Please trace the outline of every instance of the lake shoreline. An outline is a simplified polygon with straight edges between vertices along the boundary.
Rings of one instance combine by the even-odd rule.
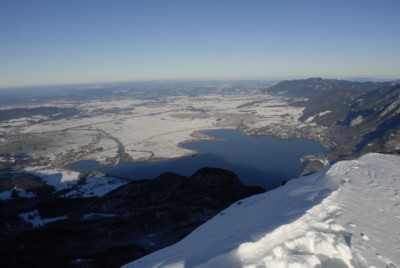
[[[124,161],[115,165],[104,165],[93,160],[84,160],[69,164],[67,168],[76,171],[96,170],[114,176],[127,178],[133,180],[154,178],[165,172],[170,172],[187,175],[202,167],[213,167],[226,169],[235,172],[244,184],[261,186],[267,189],[276,186],[284,180],[298,177],[305,167],[300,161],[302,156],[317,153],[328,153],[327,149],[317,142],[311,140],[301,139],[285,140],[267,136],[251,136],[238,129],[208,129],[196,132],[195,137],[200,135],[200,139],[190,140],[179,144],[180,147],[193,153],[178,158],[162,159],[152,159],[155,161],[128,162]]]

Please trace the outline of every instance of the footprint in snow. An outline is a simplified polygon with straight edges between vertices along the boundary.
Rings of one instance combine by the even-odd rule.
[[[366,235],[362,233],[360,233],[361,237],[365,240],[369,240],[369,237]]]

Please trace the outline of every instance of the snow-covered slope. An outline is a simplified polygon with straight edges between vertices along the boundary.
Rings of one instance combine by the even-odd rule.
[[[124,266],[131,267],[342,267],[400,267],[400,157],[391,155],[369,154],[357,160],[339,162],[322,172],[288,182],[285,186],[269,192],[248,198],[234,204],[208,222],[201,226],[180,242]]]

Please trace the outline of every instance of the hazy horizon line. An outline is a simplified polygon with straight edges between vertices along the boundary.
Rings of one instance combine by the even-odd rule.
[[[187,82],[194,81],[198,82],[217,81],[225,81],[229,82],[240,81],[267,81],[276,82],[287,80],[304,80],[312,78],[332,79],[341,80],[346,80],[358,82],[365,82],[369,81],[380,82],[400,80],[400,76],[389,76],[385,77],[379,76],[376,77],[372,76],[324,76],[317,75],[313,76],[303,75],[295,75],[291,76],[264,77],[260,76],[248,77],[240,77],[234,78],[230,77],[188,78],[163,78],[145,79],[123,80],[114,81],[74,82],[52,83],[40,84],[22,85],[0,86],[0,90],[24,89],[42,87],[62,87],[85,86],[89,86],[96,87],[115,84],[116,87],[119,84],[139,83],[154,82]]]

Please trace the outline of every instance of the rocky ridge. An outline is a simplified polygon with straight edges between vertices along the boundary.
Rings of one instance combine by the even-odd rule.
[[[0,226],[2,233],[0,240],[0,250],[5,257],[0,259],[0,266],[5,267],[37,266],[44,267],[116,267],[176,242],[183,238],[198,226],[205,222],[233,203],[246,197],[263,192],[262,188],[243,185],[234,173],[220,169],[204,168],[187,177],[172,173],[165,173],[152,180],[133,181],[110,192],[102,197],[80,198],[60,198],[56,194],[44,195],[28,199],[18,198],[0,202]]]

